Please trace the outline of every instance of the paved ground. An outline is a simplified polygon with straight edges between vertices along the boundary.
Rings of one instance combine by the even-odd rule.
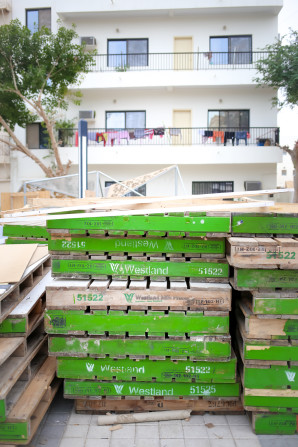
[[[97,415],[76,414],[73,407],[73,401],[63,399],[61,387],[30,446],[31,447],[298,447],[298,435],[292,436],[257,436],[253,433],[247,415],[232,416],[212,415],[192,416],[189,421],[170,421],[166,422],[123,425],[121,429],[112,432],[109,426],[97,426]]]

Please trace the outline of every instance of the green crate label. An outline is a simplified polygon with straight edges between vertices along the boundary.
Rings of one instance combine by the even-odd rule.
[[[28,430],[28,422],[19,422],[13,423],[5,422],[1,422],[0,425],[0,439],[3,440],[10,440],[14,441],[15,440],[21,441],[27,440],[29,435]]]
[[[93,274],[136,276],[168,276],[175,277],[179,276],[190,277],[228,277],[229,267],[227,263],[203,262],[187,262],[183,263],[177,262],[153,262],[131,261],[121,261],[117,262],[109,260],[105,261],[93,260],[88,261],[78,260],[71,260],[64,259],[60,260],[53,260],[52,267],[53,273],[70,273]]]
[[[168,384],[166,383],[149,383],[143,382],[139,384],[135,384],[130,382],[120,382],[116,383],[91,381],[76,381],[65,379],[64,384],[64,391],[66,395],[101,396],[107,395],[112,396],[197,396],[209,396],[234,397],[239,396],[239,383],[227,384],[197,384],[175,383]]]

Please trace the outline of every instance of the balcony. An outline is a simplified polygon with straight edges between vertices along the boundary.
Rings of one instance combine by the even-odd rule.
[[[279,163],[282,158],[282,151],[275,146],[279,138],[279,129],[275,127],[257,127],[247,130],[232,128],[227,129],[187,128],[180,128],[122,129],[117,131],[107,131],[103,129],[88,129],[88,164],[93,165],[137,165],[141,164],[160,165],[178,164],[183,165],[211,165],[238,164]],[[59,134],[61,146],[60,152],[63,164],[70,160],[74,164],[78,164],[78,129],[60,129]]]
[[[171,70],[213,70],[226,69],[230,70],[241,69],[256,69],[256,62],[266,58],[269,53],[264,51],[254,52],[249,51],[245,52],[216,52],[206,51],[208,52],[174,53],[162,53],[104,54],[98,54],[94,56],[94,65],[90,66],[90,72],[120,72],[156,70],[160,71]]]

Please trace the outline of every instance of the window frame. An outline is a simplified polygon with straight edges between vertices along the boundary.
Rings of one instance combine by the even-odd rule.
[[[241,129],[246,130],[248,131],[250,127],[250,109],[208,109],[207,112],[207,128],[210,129],[216,128],[217,129],[234,129],[234,128],[241,131]],[[248,126],[242,127],[228,126],[230,127],[221,127],[220,123],[219,121],[219,126],[215,127],[211,127],[209,124],[209,112],[248,112]],[[220,119],[220,115],[219,113],[219,117]]]
[[[252,64],[252,51],[253,45],[252,38],[252,34],[237,34],[235,35],[217,35],[209,36],[209,52],[212,53],[211,48],[211,39],[218,39],[220,38],[224,39],[228,39],[228,60],[227,65],[231,65]],[[249,62],[232,62],[230,58],[232,53],[231,50],[231,39],[234,38],[249,38],[250,50],[246,53],[249,53]],[[222,65],[226,65],[224,64],[219,64]]]
[[[231,184],[232,188],[232,190],[226,191],[228,190],[222,191],[219,192],[234,192],[234,181],[217,181],[213,180],[215,181],[192,181],[192,195],[211,194],[218,194],[218,192],[210,193],[209,191],[208,193],[202,192],[203,193],[194,192],[194,190],[195,184],[199,184],[204,185],[210,184],[211,185],[216,183],[221,184]]]
[[[145,123],[145,125],[144,130],[146,127],[146,110],[108,110],[106,111],[105,112],[105,129],[106,131],[111,130],[121,130],[132,129],[136,129],[137,127],[132,128],[130,127],[128,128],[126,124],[126,113],[130,113],[134,112],[139,113],[144,113]],[[108,128],[107,125],[107,114],[109,113],[124,113],[125,115],[125,127],[123,128]]]
[[[38,31],[40,31],[41,27],[40,28],[40,23],[39,12],[42,10],[49,10],[50,12],[50,26],[49,30],[51,31],[52,25],[52,9],[49,7],[46,7],[42,8],[26,8],[25,10],[26,22],[26,26],[29,30],[28,25],[28,12],[33,12],[37,11],[38,13]]]
[[[126,43],[126,51],[125,55],[127,56],[135,54],[141,54],[139,53],[128,53],[128,42],[133,40],[134,41],[146,41],[147,47],[147,52],[145,53],[140,53],[145,56],[146,56],[146,64],[141,66],[148,66],[149,64],[149,38],[114,38],[110,39],[107,39],[107,65],[108,67],[117,68],[112,65],[109,64],[109,58],[110,54],[116,54],[114,53],[110,53],[109,50],[109,42],[125,41]],[[138,66],[136,65],[132,65],[132,67],[134,66]]]

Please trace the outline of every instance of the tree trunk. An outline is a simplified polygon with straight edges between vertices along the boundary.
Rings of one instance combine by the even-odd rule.
[[[294,166],[294,176],[293,180],[294,186],[294,190],[293,203],[298,203],[298,166]]]

